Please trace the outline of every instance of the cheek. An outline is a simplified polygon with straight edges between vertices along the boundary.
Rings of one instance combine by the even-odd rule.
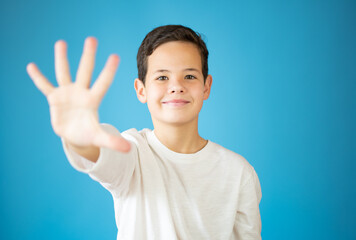
[[[191,92],[192,96],[197,100],[195,101],[203,101],[204,95],[204,88],[200,87],[196,88],[194,88]]]
[[[147,107],[148,107],[150,112],[155,111],[155,109],[157,109],[161,107],[160,105],[163,98],[164,94],[162,94],[162,89],[156,87],[154,88],[150,88],[148,92],[147,93]]]

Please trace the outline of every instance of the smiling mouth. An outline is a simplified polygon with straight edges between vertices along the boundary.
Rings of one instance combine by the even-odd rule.
[[[170,106],[179,107],[179,106],[183,106],[189,103],[189,101],[180,99],[173,99],[175,100],[163,101],[162,104]]]

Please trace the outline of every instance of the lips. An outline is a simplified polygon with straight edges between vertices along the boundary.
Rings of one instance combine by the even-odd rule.
[[[162,101],[163,104],[170,106],[183,106],[189,103],[189,101],[182,99],[174,99],[172,100]]]

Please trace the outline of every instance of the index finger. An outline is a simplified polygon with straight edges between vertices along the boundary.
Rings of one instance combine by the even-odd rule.
[[[30,77],[33,81],[37,88],[46,96],[48,96],[54,89],[55,88],[40,71],[34,63],[29,63],[26,68],[27,71]]]

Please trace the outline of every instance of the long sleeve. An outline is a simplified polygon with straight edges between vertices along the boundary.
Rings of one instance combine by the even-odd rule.
[[[236,215],[234,228],[233,233],[233,239],[244,240],[261,240],[261,220],[259,208],[259,204],[262,196],[260,184],[258,177],[254,169],[252,173],[244,184],[241,189],[239,196],[238,207]]]
[[[87,159],[79,155],[68,147],[64,139],[62,140],[64,151],[71,165],[78,171],[89,174],[92,179],[99,182],[114,195],[118,196],[127,191],[137,162],[137,147],[131,140],[131,150],[127,153],[120,153],[120,152],[105,148],[100,148],[100,154],[96,164]],[[101,124],[102,128],[109,133],[121,136],[118,130],[112,126],[107,124]]]

